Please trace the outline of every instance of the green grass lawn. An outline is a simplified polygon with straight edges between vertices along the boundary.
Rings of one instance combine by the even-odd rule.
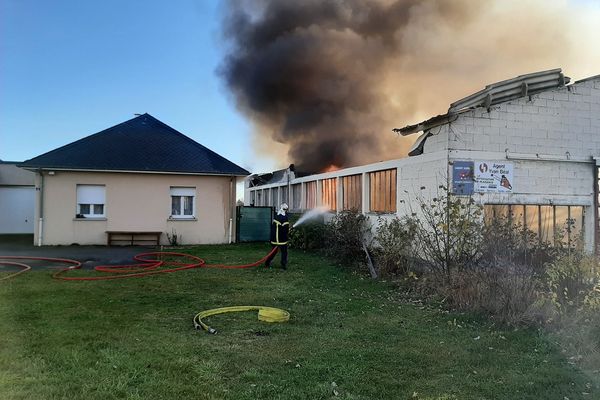
[[[33,271],[0,283],[0,399],[422,399],[598,399],[599,393],[588,387],[586,377],[568,364],[545,337],[531,330],[501,330],[477,318],[403,302],[392,285],[369,280],[336,268],[318,255],[291,250],[289,271],[259,268],[244,270],[197,269],[162,275],[113,281],[71,282],[52,280],[49,271]],[[192,317],[201,310],[234,305],[262,305],[283,308],[291,312],[290,322],[279,324],[259,323],[255,312],[226,314],[211,317],[206,321],[220,332],[215,336],[193,329]],[[254,261],[269,251],[265,244],[225,246],[204,246],[188,250],[212,263]],[[98,274],[90,271],[76,274]]]

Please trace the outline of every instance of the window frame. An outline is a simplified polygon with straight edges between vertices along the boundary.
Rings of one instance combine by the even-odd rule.
[[[76,184],[76,219],[102,219],[106,218],[106,185],[88,184]],[[89,206],[88,212],[82,212],[82,206]],[[101,213],[95,213],[97,207],[101,207]]]
[[[559,204],[523,203],[519,204],[505,203],[486,203],[484,206],[484,219],[486,223],[492,223],[500,218],[507,218],[510,223],[534,232],[539,243],[547,243],[557,247],[559,240],[570,248],[576,243],[575,239],[585,240],[587,234],[585,230],[586,206],[573,204]],[[527,209],[537,207],[536,218],[528,220],[528,214]],[[497,214],[501,207],[506,207],[506,216]],[[565,233],[561,240],[557,233]],[[557,218],[560,214],[564,216],[566,211],[566,218]],[[571,217],[575,212],[578,216],[578,218]],[[543,215],[548,221],[542,222]],[[534,229],[529,228],[530,225],[535,225]],[[547,226],[549,221],[552,226]],[[542,214],[542,208],[546,211]]]
[[[170,187],[170,219],[181,220],[192,219],[196,219],[196,187]],[[191,198],[191,214],[185,214],[186,208],[186,198]],[[179,199],[179,213],[174,214],[174,199]]]

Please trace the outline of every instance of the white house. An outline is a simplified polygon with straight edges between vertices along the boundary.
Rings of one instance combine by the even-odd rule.
[[[19,164],[19,166],[35,173],[36,192],[34,242],[39,245],[98,244],[169,244],[169,236],[178,235],[178,243],[188,244],[213,243],[226,243],[233,240],[235,229],[235,191],[237,179],[249,174],[246,170],[198,143],[148,114],[144,114]]]

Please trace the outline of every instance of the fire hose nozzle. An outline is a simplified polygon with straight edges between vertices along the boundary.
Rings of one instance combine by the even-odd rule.
[[[213,328],[209,328],[208,333],[213,334],[217,334],[217,330]]]

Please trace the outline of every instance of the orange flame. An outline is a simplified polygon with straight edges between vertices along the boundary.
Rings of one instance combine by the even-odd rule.
[[[332,172],[336,171],[340,169],[341,168],[333,164],[332,164],[322,170],[321,172],[323,173]]]

